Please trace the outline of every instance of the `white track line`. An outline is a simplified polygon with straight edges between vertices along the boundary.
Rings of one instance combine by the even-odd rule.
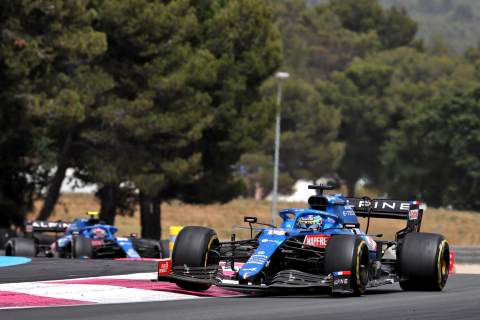
[[[190,295],[160,291],[138,289],[115,286],[107,285],[81,284],[42,283],[35,282],[33,283],[22,283],[0,284],[0,291],[5,291],[21,293],[38,296],[53,298],[68,299],[94,303],[123,303],[132,302],[155,301],[165,301],[191,299],[199,297]]]

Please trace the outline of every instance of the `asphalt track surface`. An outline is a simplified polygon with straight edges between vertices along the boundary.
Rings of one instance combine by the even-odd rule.
[[[141,272],[156,272],[157,262],[147,261],[125,261],[103,260],[81,259],[65,259],[43,258],[33,258],[32,262],[30,263],[7,267],[0,268],[0,283],[7,283],[54,280],[68,279],[97,276],[117,275]]]
[[[230,298],[207,298],[195,300],[120,304],[18,309],[0,311],[0,320],[39,319],[126,319],[130,320],[167,319],[183,320],[188,319],[222,319],[253,319],[257,320],[270,319],[398,319],[480,319],[480,277],[472,275],[452,275],[444,292],[402,292],[397,284],[368,290],[367,294],[361,297],[334,297],[324,294],[314,294],[271,296],[250,296]],[[71,260],[34,259],[31,264],[0,269],[0,282],[11,282],[58,279],[67,279],[81,276],[108,275],[138,272],[149,272],[155,263],[150,262]]]

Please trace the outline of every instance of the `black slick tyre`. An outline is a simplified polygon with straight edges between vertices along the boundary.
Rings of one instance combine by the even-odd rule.
[[[72,257],[75,258],[92,258],[93,256],[93,249],[91,244],[91,240],[81,236],[75,236],[77,237],[72,237]]]
[[[132,238],[131,240],[134,248],[141,257],[146,258],[161,258],[162,253],[161,248],[160,242],[156,240],[148,239],[140,239]]]
[[[37,254],[37,250],[34,239],[30,238],[14,238],[7,241],[5,248],[5,256],[10,256],[35,257]]]
[[[367,244],[362,238],[352,235],[335,235],[329,240],[325,254],[325,259],[324,270],[326,274],[341,271],[349,271],[351,272],[349,280],[351,289],[354,295],[361,295],[365,292],[369,279],[368,267],[369,263],[369,257]]]
[[[185,266],[190,267],[206,267],[214,265],[218,265],[218,258],[211,253],[211,249],[218,245],[219,241],[216,232],[209,228],[194,226],[189,226],[183,228],[178,235],[175,242],[172,257],[172,268]],[[209,284],[186,281],[177,281],[176,284],[181,288],[194,291],[203,291],[208,289],[212,285]]]
[[[438,234],[416,232],[407,234],[404,239],[400,251],[399,271],[401,288],[406,291],[441,291],[445,287],[449,274],[450,255],[448,242],[444,237]]]

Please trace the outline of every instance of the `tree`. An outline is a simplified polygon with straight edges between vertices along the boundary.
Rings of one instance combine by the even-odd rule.
[[[115,81],[115,87],[106,95],[105,103],[96,110],[97,125],[90,127],[82,136],[88,143],[94,155],[86,168],[99,182],[109,177],[113,187],[126,180],[140,190],[138,197],[141,209],[142,237],[160,238],[160,215],[161,203],[173,198],[196,202],[225,201],[238,193],[238,180],[232,175],[232,166],[245,151],[257,140],[268,111],[255,103],[259,96],[258,91],[259,84],[277,68],[280,57],[280,49],[276,31],[270,20],[268,8],[261,1],[216,1],[193,3],[186,1],[154,2],[138,0],[130,2],[101,1],[98,29],[108,34],[108,48],[101,65]]]
[[[282,37],[284,56],[283,69],[289,70],[298,77],[301,77],[310,81],[329,78],[332,72],[344,69],[350,63],[354,57],[363,57],[378,50],[381,45],[377,34],[373,31],[359,32],[348,29],[342,23],[341,17],[335,12],[333,4],[322,4],[314,7],[308,8],[303,0],[291,0],[287,1],[271,1],[274,9],[274,18]]]
[[[444,88],[439,94],[412,111],[401,123],[398,129],[392,132],[389,139],[384,148],[383,161],[390,179],[386,183],[387,189],[392,196],[419,198],[434,206],[446,206],[451,205],[460,209],[480,210],[480,202],[477,197],[480,190],[480,162],[477,154],[480,149],[480,91],[479,87],[472,89],[468,84],[464,87],[457,87],[452,89]]]
[[[297,179],[306,179],[314,181],[323,176],[330,175],[336,170],[343,154],[343,144],[337,141],[338,130],[340,123],[340,115],[339,111],[322,103],[321,97],[312,85],[300,78],[292,78],[284,83],[281,116],[281,146],[279,188],[280,192],[289,192]],[[244,167],[248,185],[253,186],[257,185],[263,189],[263,195],[267,195],[272,189],[272,160],[274,141],[274,129],[270,127],[258,151],[244,156],[240,164]],[[275,81],[268,82],[264,90],[272,96],[276,90]]]
[[[29,46],[33,45],[25,41],[19,31],[12,29],[11,20],[16,14],[15,8],[9,7],[3,2],[0,6],[0,25],[3,32],[3,37],[0,41],[0,97],[2,104],[0,111],[0,126],[2,130],[2,136],[0,140],[0,152],[1,156],[0,167],[0,228],[9,228],[12,224],[23,228],[24,216],[31,207],[34,185],[27,177],[33,172],[34,162],[31,156],[33,145],[31,137],[32,129],[22,97],[19,93],[26,85],[25,79],[32,71],[38,63],[33,49]],[[4,35],[9,33],[9,37]]]
[[[378,0],[385,7],[390,7],[405,8],[410,16],[418,23],[418,31],[417,38],[425,42],[429,46],[434,43],[436,38],[442,37],[452,50],[454,54],[462,53],[474,43],[478,41],[478,14],[480,6],[480,2],[473,0]]]
[[[240,173],[243,177],[245,185],[245,195],[249,197],[253,197],[257,200],[261,200],[270,193],[273,187],[273,166],[271,154],[267,154],[259,151],[258,152],[254,152],[243,154],[239,161],[239,169]],[[283,170],[279,172],[278,183],[278,189],[279,193],[287,193],[291,192],[291,187],[295,182],[288,172]]]
[[[364,57],[378,50],[381,46],[378,34],[374,31],[356,32],[345,27],[340,16],[335,11],[340,2],[321,4],[314,7],[307,7],[304,1],[289,0],[291,1],[272,1],[275,20],[283,40],[284,48],[284,62],[283,69],[291,72],[294,78],[287,80],[282,105],[282,127],[280,169],[280,188],[284,193],[289,191],[297,179],[306,179],[315,180],[324,175],[334,176],[343,153],[343,144],[336,142],[340,121],[339,109],[323,104],[321,97],[324,93],[312,84],[317,80],[330,79],[333,73],[347,67],[355,57]],[[255,185],[263,190],[263,196],[271,190],[271,160],[273,153],[273,127],[272,126],[255,152],[244,156],[240,164],[251,194],[255,193]],[[273,97],[276,87],[271,84],[264,91],[264,98]]]
[[[96,84],[91,81],[97,71],[84,66],[90,61],[103,52],[106,44],[105,36],[92,29],[91,24],[95,13],[89,7],[89,1],[78,1],[67,3],[43,1],[15,2],[2,3],[1,7],[3,37],[2,42],[2,70],[6,73],[2,80],[9,83],[3,86],[5,98],[9,107],[5,108],[5,121],[11,125],[19,125],[18,131],[23,137],[8,137],[6,149],[18,144],[16,151],[12,153],[4,150],[14,158],[23,154],[23,158],[17,159],[17,166],[2,169],[11,180],[6,184],[14,188],[19,202],[28,203],[35,189],[41,189],[42,185],[36,186],[51,168],[57,168],[52,180],[47,182],[50,186],[40,218],[47,218],[51,211],[58,197],[58,192],[70,159],[71,147],[79,124],[85,118],[85,107],[92,103],[93,97],[84,93],[88,90],[98,90],[98,88],[89,88],[86,83]],[[28,163],[28,171],[19,163]],[[24,192],[24,188],[30,189],[28,198]],[[18,208],[18,212],[24,212],[26,208]],[[104,88],[103,81],[100,87]]]
[[[409,16],[404,8],[399,9],[395,7],[391,8],[392,9],[385,10],[380,24],[378,28],[378,32],[383,48],[390,49],[409,45],[413,42],[417,32],[417,23]]]
[[[324,83],[319,83],[319,91],[324,93],[325,102],[329,105],[338,107],[342,115],[342,120],[339,138],[345,142],[345,154],[338,170],[341,178],[345,181],[349,196],[353,196],[355,192],[355,185],[359,178],[365,175],[375,179],[379,167],[378,152],[387,130],[391,124],[391,116],[394,110],[389,109],[389,105],[384,103],[384,94],[391,82],[394,70],[390,67],[372,62],[357,60],[342,73],[336,74],[332,80],[335,85]]]
[[[382,21],[382,16],[383,12],[382,8],[378,2],[378,0],[331,0],[331,6],[336,15],[340,18],[344,27],[354,32],[367,32],[378,28]]]
[[[39,137],[33,144],[37,166],[34,179],[55,170],[40,218],[47,218],[56,202],[67,167],[75,167],[77,176],[88,182],[100,183],[101,188],[98,194],[102,202],[101,217],[112,223],[117,209],[128,210],[132,198],[137,196],[141,206],[144,236],[157,238],[160,234],[160,202],[173,198],[195,201],[227,200],[239,193],[240,181],[233,173],[232,166],[259,138],[270,113],[268,105],[257,103],[259,86],[278,66],[280,59],[280,43],[267,6],[257,0],[194,2],[183,0],[166,2],[137,0],[127,3],[105,0],[80,0],[66,3],[42,1],[5,4],[2,8],[2,22],[6,27],[4,34],[13,39],[3,50],[5,79],[13,80],[7,72],[17,72],[20,80],[13,84],[17,88],[25,83],[25,101],[34,131]],[[7,179],[17,174],[25,183],[24,169],[18,166],[4,171]],[[12,155],[12,163],[29,150],[20,150]],[[20,120],[25,109],[18,108]],[[19,190],[9,184],[6,189]],[[27,148],[29,142],[21,142]]]
[[[340,121],[340,115],[339,111],[322,103],[321,98],[313,86],[300,79],[293,79],[285,84],[282,113],[282,135],[281,139],[282,153],[282,168],[288,172],[294,180],[305,179],[314,181],[323,175],[327,175],[335,171],[343,154],[343,144],[336,141]],[[269,135],[270,141],[273,142],[273,136]],[[268,143],[271,147],[274,143]]]
[[[393,105],[383,105],[384,96],[395,68],[385,65],[378,66],[368,58],[378,52],[389,49],[412,44],[416,31],[416,23],[406,14],[405,10],[394,8],[386,10],[381,7],[377,0],[345,0],[325,2],[312,7],[307,7],[304,1],[291,1],[274,2],[275,17],[283,39],[285,56],[283,69],[289,70],[298,78],[302,78],[315,84],[311,89],[305,89],[306,85],[296,85],[296,92],[303,86],[302,94],[292,95],[292,99],[283,102],[287,109],[292,104],[296,109],[282,121],[282,170],[288,173],[290,182],[300,178],[313,180],[323,175],[335,176],[337,168],[347,183],[351,194],[355,183],[363,175],[372,175],[379,164],[379,159],[372,160],[372,151],[376,152],[385,138],[388,127],[394,123],[398,108]],[[265,155],[271,151],[272,134],[266,136],[259,153]],[[342,142],[336,141],[338,132],[342,141],[346,142],[346,149],[343,162],[339,165],[343,152]],[[323,136],[324,141],[317,141],[317,145],[307,138]],[[253,171],[261,173],[264,181],[266,170]],[[250,162],[250,168],[265,167],[259,163],[254,167]],[[340,119],[338,111],[343,111],[340,131]],[[334,89],[328,86],[329,81],[335,84]],[[314,112],[318,117],[313,116],[307,112]],[[252,175],[257,183],[259,177]],[[314,99],[311,90],[316,91]],[[313,125],[304,125],[310,121]],[[256,159],[265,159],[257,155]]]
[[[390,49],[411,44],[415,37],[417,30],[417,24],[407,13],[406,9],[402,8],[393,7],[389,9],[383,9],[378,0],[332,0],[331,6],[336,15],[340,18],[344,27],[356,33],[365,33],[371,31],[375,31],[379,37],[383,48]]]
[[[476,74],[474,66],[467,64],[461,59],[454,59],[447,56],[431,56],[411,48],[399,48],[378,53],[365,59],[359,59],[355,61],[343,72],[335,74],[332,81],[319,83],[319,89],[323,94],[325,103],[339,108],[342,112],[342,125],[340,131],[340,137],[346,144],[346,153],[339,170],[340,175],[346,182],[350,194],[353,194],[355,182],[361,177],[367,177],[373,185],[380,186],[391,178],[389,174],[384,175],[386,167],[381,163],[382,147],[389,137],[389,131],[398,127],[399,122],[408,117],[410,111],[417,108],[446,87],[451,87],[475,81]]]
[[[76,139],[91,109],[96,103],[97,96],[109,88],[111,82],[102,72],[91,65],[93,60],[106,50],[106,35],[96,31],[91,27],[96,13],[90,6],[91,1],[86,1],[60,2],[53,4],[49,1],[16,2],[5,6],[12,14],[6,23],[12,28],[11,32],[22,37],[16,40],[19,51],[32,53],[29,62],[35,61],[35,68],[29,73],[25,73],[22,80],[29,85],[23,88],[24,102],[28,109],[29,118],[34,127],[36,149],[33,156],[39,165],[34,175],[47,175],[51,170],[55,171],[52,177],[47,179],[48,191],[39,219],[46,219],[51,213],[59,195],[59,191],[67,168],[75,165],[75,153],[80,154],[77,150]]]

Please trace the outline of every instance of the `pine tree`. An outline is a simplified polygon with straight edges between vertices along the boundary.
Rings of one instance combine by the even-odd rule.
[[[14,1],[2,4],[6,17],[6,25],[5,34],[15,38],[14,44],[20,55],[8,58],[31,66],[30,71],[18,66],[18,72],[23,72],[20,79],[28,85],[22,87],[23,101],[27,108],[29,119],[32,123],[35,136],[33,156],[38,166],[35,172],[35,176],[48,175],[48,171],[55,170],[54,175],[46,181],[48,192],[39,219],[46,219],[51,213],[59,195],[59,190],[67,168],[76,165],[78,155],[84,153],[77,143],[78,136],[97,102],[98,95],[111,88],[111,82],[105,74],[93,65],[93,61],[106,50],[106,36],[92,27],[96,14],[89,0],[77,0],[79,1],[59,2],[43,1],[27,2]]]
[[[73,143],[80,126],[85,121],[89,106],[93,105],[95,97],[91,92],[98,92],[107,85],[102,81],[96,81],[102,85],[96,87],[95,80],[98,71],[89,67],[89,63],[104,51],[106,47],[105,35],[94,30],[91,25],[95,17],[95,11],[90,8],[90,0],[63,2],[39,1],[32,2],[22,1],[3,1],[0,6],[2,30],[2,45],[0,54],[2,63],[2,95],[7,102],[3,109],[5,126],[18,125],[19,136],[7,139],[6,148],[18,146],[14,153],[4,151],[13,157],[24,156],[20,163],[24,162],[28,153],[30,178],[26,180],[24,169],[2,170],[6,175],[10,175],[13,188],[21,189],[26,184],[33,186],[43,174],[51,168],[56,168],[56,173],[48,183],[49,189],[41,217],[48,217],[58,197],[58,192],[67,167],[72,164]],[[22,192],[18,189],[18,198],[22,199]]]
[[[123,182],[127,181],[140,190],[138,199],[141,207],[142,237],[156,238],[160,237],[160,207],[162,202],[174,198],[190,201],[219,201],[226,200],[237,194],[238,182],[232,177],[232,166],[258,136],[258,128],[263,126],[264,110],[256,107],[259,84],[277,68],[280,58],[279,42],[267,8],[261,1],[212,1],[193,4],[189,1],[154,2],[142,0],[123,2],[105,0],[101,2],[98,29],[108,34],[108,49],[102,60],[102,68],[115,80],[115,86],[105,97],[105,103],[96,110],[97,123],[83,132],[82,137],[90,147],[91,161],[86,161],[86,169],[94,180],[115,189]]]

